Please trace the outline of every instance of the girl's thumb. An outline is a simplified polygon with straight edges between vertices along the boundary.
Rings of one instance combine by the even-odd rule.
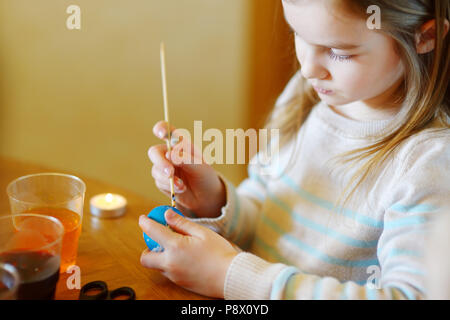
[[[165,213],[165,217],[166,221],[168,224],[175,232],[180,233],[186,235],[198,235],[201,231],[201,227],[197,224],[193,222],[188,220],[170,209],[168,209]]]

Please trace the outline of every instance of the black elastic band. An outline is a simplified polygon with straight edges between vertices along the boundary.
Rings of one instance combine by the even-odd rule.
[[[103,281],[93,281],[84,285],[81,289],[79,296],[79,300],[103,300],[107,299],[108,295],[108,291],[107,284]],[[87,292],[94,289],[99,289],[102,291],[95,295],[88,295]]]
[[[112,300],[119,296],[127,296],[128,298],[122,300],[135,300],[136,297],[135,292],[132,288],[128,287],[123,287],[110,291],[109,296],[110,299]]]

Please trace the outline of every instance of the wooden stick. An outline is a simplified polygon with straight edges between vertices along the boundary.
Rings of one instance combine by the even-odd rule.
[[[164,108],[165,120],[167,124],[168,135],[168,139],[166,140],[167,148],[170,155],[171,152],[171,134],[169,118],[169,110],[168,106],[167,87],[166,79],[165,56],[165,47],[163,42],[161,42],[160,47],[160,59],[161,63],[162,83],[163,90]],[[173,177],[170,178],[171,200],[171,206],[175,208],[175,203],[174,182]]]

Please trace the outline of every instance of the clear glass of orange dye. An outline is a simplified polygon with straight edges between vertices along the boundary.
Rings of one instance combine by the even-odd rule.
[[[82,226],[83,209],[86,187],[85,183],[79,178],[72,175],[57,173],[40,173],[21,177],[13,181],[8,185],[7,190],[12,214],[31,213],[55,217],[61,222],[64,227],[64,234],[62,244],[60,273],[65,272],[69,266],[76,264],[78,245],[78,240],[81,232]]]

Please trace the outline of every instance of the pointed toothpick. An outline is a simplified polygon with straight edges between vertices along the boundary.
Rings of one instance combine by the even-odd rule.
[[[167,93],[166,73],[165,62],[165,47],[163,42],[161,42],[160,47],[160,60],[161,64],[162,82],[163,92],[164,106],[164,110],[165,120],[167,124],[168,134],[168,139],[166,140],[167,148],[170,155],[171,152],[171,134],[169,118],[169,113]],[[175,208],[175,201],[174,184],[173,177],[170,178],[171,200],[171,206]]]

